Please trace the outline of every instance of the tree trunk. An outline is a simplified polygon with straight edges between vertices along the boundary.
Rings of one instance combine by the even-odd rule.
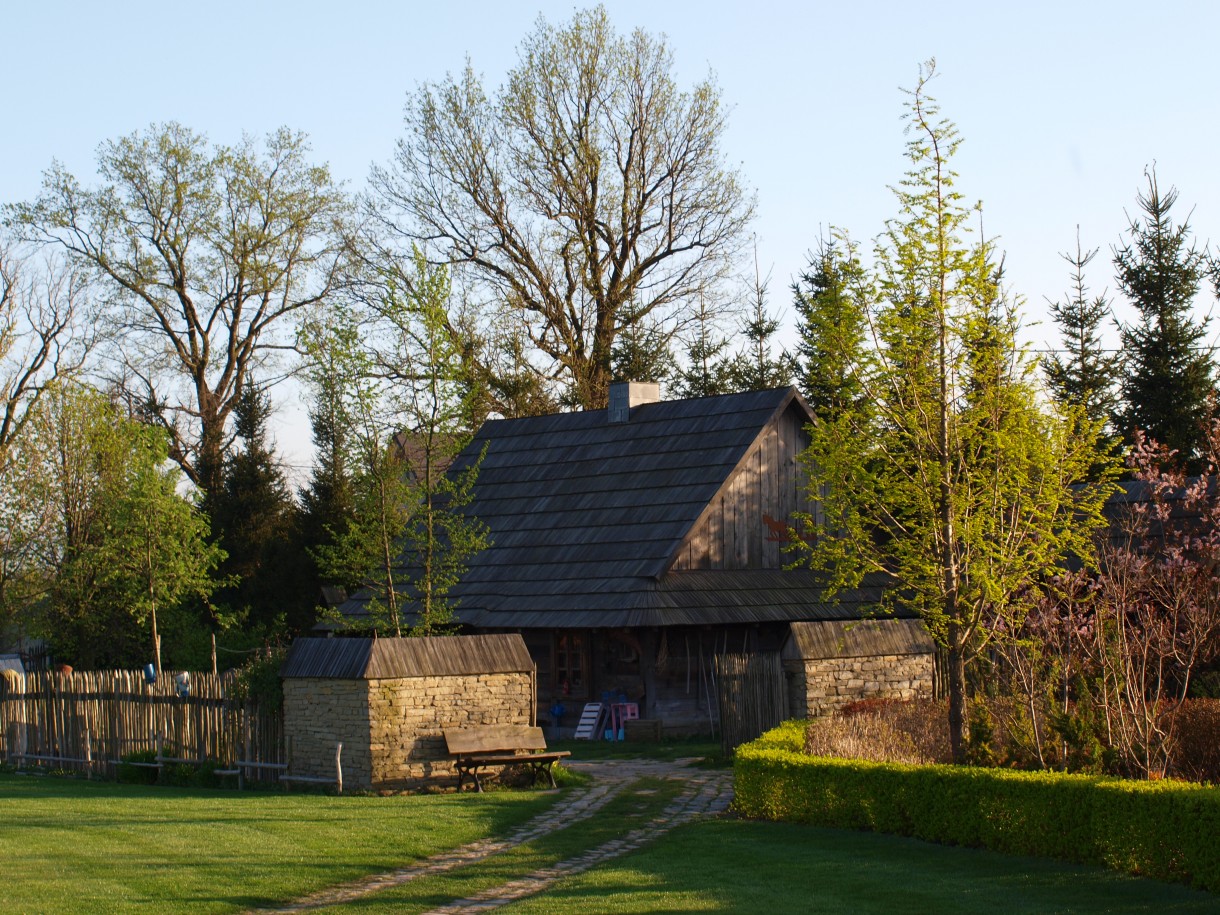
[[[947,662],[948,695],[949,703],[948,721],[951,753],[954,764],[964,764],[966,760],[967,736],[965,662],[963,647],[959,643],[959,628],[951,625],[949,629],[949,643]]]

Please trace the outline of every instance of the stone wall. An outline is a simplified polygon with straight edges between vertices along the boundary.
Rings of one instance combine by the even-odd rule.
[[[790,712],[793,717],[813,717],[831,712],[849,703],[867,698],[890,698],[897,699],[930,698],[933,693],[933,655],[917,654],[824,659],[809,659],[785,662],[785,670],[788,681]]]
[[[453,768],[442,733],[442,728],[498,724],[531,725],[532,682],[530,673],[502,673],[462,676],[426,677],[368,681],[369,733],[372,763],[371,786],[375,788],[399,788],[412,787],[440,776],[452,776]]]
[[[335,774],[334,761],[336,742],[343,742],[342,763],[345,788],[369,788],[372,773],[367,682],[359,680],[293,678],[283,680],[285,739],[291,741],[291,775],[332,778]]]
[[[356,680],[293,678],[284,680],[285,735],[292,740],[292,774],[333,778],[335,742],[343,742],[342,763],[345,789],[393,789],[417,787],[435,778],[452,776],[453,770],[442,732],[442,728],[495,724],[530,725],[533,688],[530,673],[419,677],[387,680]]]

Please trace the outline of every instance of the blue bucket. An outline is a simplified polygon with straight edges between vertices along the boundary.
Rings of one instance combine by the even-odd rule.
[[[157,676],[155,665],[153,663],[149,663],[144,668],[144,676],[146,683],[153,684],[156,682]]]

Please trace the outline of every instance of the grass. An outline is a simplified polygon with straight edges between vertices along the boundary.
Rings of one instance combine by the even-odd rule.
[[[483,890],[501,885],[537,870],[579,855],[649,822],[681,791],[681,785],[671,780],[642,779],[611,801],[594,816],[562,830],[469,866],[440,875],[416,879],[398,887],[325,910],[334,913],[359,913],[363,915],[424,912],[458,899],[468,898]],[[586,911],[600,911],[597,906],[586,906]]]
[[[1,893],[5,913],[132,912],[226,913],[293,898],[332,884],[399,867],[435,852],[509,830],[557,801],[555,794],[507,791],[457,796],[368,797],[178,789],[85,782],[69,779],[0,775],[4,828],[0,832],[0,861],[4,861]]]
[[[0,838],[5,913],[113,912],[224,913],[271,904],[373,873],[392,870],[439,851],[489,835],[502,835],[553,803],[564,804],[563,795],[505,791],[457,796],[362,797],[172,789],[0,774],[0,795],[6,823]],[[972,912],[1216,912],[1220,898],[1188,888],[1125,877],[1106,870],[960,848],[948,848],[896,837],[787,824],[720,819],[683,826],[644,848],[552,886],[547,892],[505,909],[518,915],[554,913],[759,912],[945,913]],[[326,911],[370,913],[421,912],[580,854],[653,819],[681,787],[672,780],[643,780],[630,787],[590,819],[476,864],[404,884]]]
[[[720,742],[705,737],[677,738],[655,742],[591,740],[568,740],[548,742],[548,749],[569,751],[573,760],[583,761],[625,759],[653,759],[667,761],[690,758],[702,758],[708,766],[731,767],[731,759],[723,756]]]
[[[788,824],[721,820],[683,826],[639,851],[555,885],[548,892],[505,909],[506,915],[554,915],[558,913],[684,913],[688,912],[843,913],[898,915],[905,913],[1143,913],[1213,913],[1220,910],[1220,897],[1187,888],[1127,877],[1105,870],[969,849],[943,847],[909,839]]]

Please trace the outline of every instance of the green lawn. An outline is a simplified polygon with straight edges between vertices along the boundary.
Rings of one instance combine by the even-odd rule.
[[[574,760],[652,759],[668,761],[689,758],[702,758],[707,766],[726,767],[731,766],[731,758],[723,756],[720,742],[704,737],[670,739],[657,742],[609,741],[603,740],[568,740],[548,742],[548,749],[570,751]]]
[[[898,915],[909,913],[1056,913],[1220,912],[1220,897],[1184,887],[1122,876],[1105,870],[968,849],[949,848],[903,838],[779,823],[721,820],[682,827],[637,852],[554,886],[546,893],[502,910],[508,915],[552,915],[556,913],[684,913],[688,912],[791,913],[848,913]]]
[[[0,895],[5,913],[101,912],[220,913],[265,906],[364,875],[399,868],[429,854],[492,834],[501,834],[565,797],[540,791],[388,798],[170,789],[1,774]],[[931,845],[907,839],[794,825],[722,819],[683,826],[649,846],[553,886],[548,892],[505,909],[514,913],[764,912],[941,913],[969,912],[1219,912],[1220,898],[1178,886],[1128,878],[1100,869]],[[408,883],[327,911],[418,913],[582,853],[654,817],[679,788],[674,782],[651,780],[634,785],[592,818],[481,863]]]
[[[296,897],[328,885],[399,867],[435,852],[507,830],[557,801],[554,794],[515,792],[389,798],[175,789],[0,774],[0,899],[4,913],[156,912],[209,913],[231,912]]]

